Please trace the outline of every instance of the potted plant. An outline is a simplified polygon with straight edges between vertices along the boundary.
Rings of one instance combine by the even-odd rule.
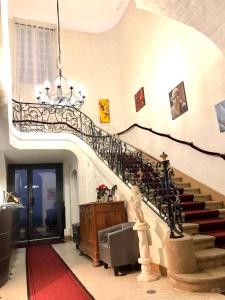
[[[104,198],[106,197],[109,190],[109,188],[104,184],[100,185],[96,188],[97,193],[97,197],[98,201],[103,201],[103,203],[106,199]]]

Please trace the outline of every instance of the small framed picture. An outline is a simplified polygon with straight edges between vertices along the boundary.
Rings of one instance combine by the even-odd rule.
[[[135,101],[136,112],[138,112],[145,104],[145,100],[144,89],[143,87],[134,95]]]
[[[215,105],[215,107],[218,123],[220,131],[221,132],[225,132],[225,100],[224,100],[219,103]]]
[[[99,99],[99,106],[100,122],[103,123],[109,123],[110,121],[109,103],[109,99]]]
[[[188,111],[188,107],[186,97],[184,85],[184,84],[183,80],[181,83],[177,85],[174,89],[169,92],[169,97],[171,110],[172,120],[176,119],[178,117],[187,111]]]

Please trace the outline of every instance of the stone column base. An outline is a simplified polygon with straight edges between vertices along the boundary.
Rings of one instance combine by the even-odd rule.
[[[138,261],[141,265],[141,274],[138,275],[137,278],[138,281],[142,281],[148,282],[157,280],[159,276],[157,274],[153,274],[151,271],[151,266],[150,264],[151,260],[149,259],[145,259],[139,258]]]

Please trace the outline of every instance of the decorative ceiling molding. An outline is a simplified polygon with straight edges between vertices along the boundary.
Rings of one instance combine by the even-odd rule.
[[[212,40],[225,56],[225,1],[217,0],[210,1],[208,0],[166,0],[135,0],[137,8],[145,10],[159,15],[166,16],[170,18],[190,26],[196,29]]]

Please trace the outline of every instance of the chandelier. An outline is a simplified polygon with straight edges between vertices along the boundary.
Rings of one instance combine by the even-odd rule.
[[[63,105],[72,106],[78,109],[83,105],[86,97],[85,88],[80,83],[76,83],[72,80],[69,80],[62,75],[61,53],[60,34],[59,6],[59,1],[57,0],[57,21],[58,29],[57,31],[58,35],[57,39],[58,43],[58,49],[57,70],[58,76],[55,80],[55,87],[52,87],[48,80],[45,81],[42,87],[40,86],[36,87],[36,98],[40,104],[59,105]],[[51,87],[53,91],[53,93],[50,92]]]

